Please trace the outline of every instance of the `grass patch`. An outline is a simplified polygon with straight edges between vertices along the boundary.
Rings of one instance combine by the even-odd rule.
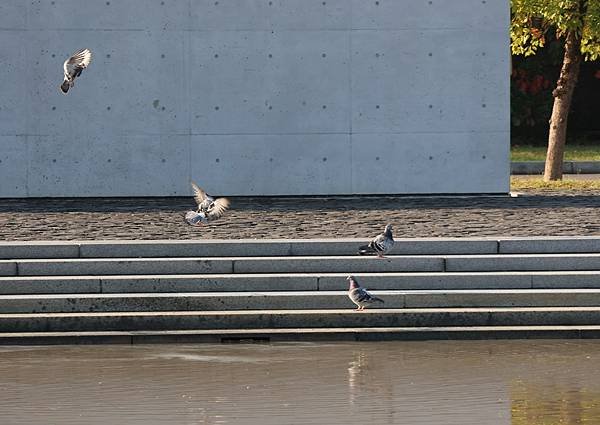
[[[600,145],[568,145],[567,143],[565,153],[565,160],[578,161],[600,161]],[[545,161],[547,147],[539,146],[520,145],[511,147],[511,161]]]
[[[571,190],[575,191],[596,190],[600,190],[600,180],[568,179],[563,179],[562,181],[544,182],[542,176],[531,177],[523,176],[511,176],[510,185],[512,191],[567,191]]]

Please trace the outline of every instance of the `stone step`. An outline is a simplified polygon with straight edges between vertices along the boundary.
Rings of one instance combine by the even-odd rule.
[[[466,271],[558,271],[583,270],[600,270],[600,253],[583,253],[575,254],[571,253],[569,254],[521,254],[477,255],[445,256],[445,271],[451,271],[455,272]]]
[[[140,312],[163,311],[229,311],[252,310],[341,309],[351,309],[355,307],[349,299],[345,291],[295,291],[289,292],[181,293],[94,294],[50,295],[24,295],[0,296],[0,313],[44,313],[67,312]],[[404,308],[404,294],[396,291],[384,292],[391,307]]]
[[[550,326],[459,326],[437,327],[365,327],[343,328],[273,328],[251,329],[213,329],[116,331],[84,331],[0,333],[0,345],[114,344],[192,343],[263,343],[283,341],[373,341],[396,340],[458,340],[498,339],[569,338],[600,338],[600,325],[552,325]]]
[[[324,239],[288,240],[284,239],[212,240],[171,240],[137,241],[74,241],[56,242],[44,241],[0,242],[0,259],[96,258],[182,257],[218,257],[273,256],[356,255],[358,246],[368,242],[368,238],[362,239]],[[448,255],[471,254],[522,253],[600,253],[600,237],[586,237],[492,238],[397,238],[391,255]]]
[[[150,330],[237,329],[304,328],[403,327],[494,326],[542,326],[595,325],[600,323],[600,307],[511,307],[495,308],[481,307],[477,308],[373,309],[358,312],[350,309],[336,310],[257,310],[235,311],[176,311],[77,313],[36,313],[0,314],[0,333],[29,332],[122,331]]]
[[[112,275],[165,274],[236,273],[289,273],[334,272],[346,273],[359,272],[406,272],[444,271],[444,258],[439,256],[392,256],[381,259],[375,257],[323,256],[299,257],[230,257],[208,258],[163,258],[141,259],[126,258],[102,259],[46,259],[24,260],[0,260],[0,275],[5,276]]]
[[[85,293],[190,292],[290,291],[337,290],[346,288],[346,273],[282,273],[280,274],[201,274],[179,275],[142,275],[70,276],[20,276],[0,277],[0,295],[20,294]],[[389,273],[354,273],[363,286],[373,290],[468,289],[585,288],[600,288],[600,271],[539,271],[535,272],[453,272]]]
[[[0,313],[133,312],[171,311],[229,311],[252,310],[330,310],[356,308],[349,299],[346,291],[288,291],[284,292],[157,293],[113,294],[10,295],[0,296]],[[372,291],[374,295],[384,299],[385,304],[374,304],[373,307],[383,309],[422,308],[505,307],[559,307],[600,306],[600,290],[596,289],[530,289],[526,290],[449,290],[427,291]]]
[[[425,272],[549,271],[600,270],[600,253],[582,253],[580,254],[506,254],[484,255],[457,255],[435,256],[431,255],[409,256],[391,256],[381,259],[375,257],[323,256],[267,257],[160,258],[60,259],[8,260],[0,260],[0,276],[50,276],[175,274],[290,273],[342,273]]]
[[[205,240],[187,241],[177,240],[129,241],[17,242],[0,242],[0,259],[73,258],[106,258],[169,257],[218,257],[275,256],[356,255],[359,246],[368,243],[369,239],[316,239],[296,240],[292,239],[236,240]],[[448,238],[422,238],[418,239],[398,239],[392,253],[407,255],[440,254],[481,254],[498,252],[498,241],[494,239]]]

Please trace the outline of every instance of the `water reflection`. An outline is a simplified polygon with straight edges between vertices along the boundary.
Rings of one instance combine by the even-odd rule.
[[[530,385],[517,380],[511,387],[512,407],[512,423],[516,425],[541,424],[547,425],[572,424],[595,424],[600,423],[600,392],[586,389],[574,382],[570,386],[556,383],[543,387],[539,385]]]
[[[365,374],[367,370],[367,357],[363,350],[357,350],[353,352],[354,358],[349,364],[348,371],[348,379],[349,399],[351,404],[355,404],[357,393],[361,392],[361,387],[364,386],[365,378]]]
[[[106,346],[0,348],[0,408],[3,424],[271,424],[435,424],[466,425],[507,424],[524,425],[597,424],[600,418],[600,341],[484,341],[480,342],[411,342],[312,344]]]

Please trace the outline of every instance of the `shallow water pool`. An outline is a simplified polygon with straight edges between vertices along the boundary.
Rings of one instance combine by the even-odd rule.
[[[269,344],[6,347],[0,347],[0,410],[3,424],[389,424],[449,424],[453,425],[516,424],[522,425],[600,424],[600,341],[534,341],[466,341]]]

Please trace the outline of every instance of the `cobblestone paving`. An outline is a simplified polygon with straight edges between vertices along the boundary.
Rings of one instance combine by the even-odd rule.
[[[381,231],[386,223],[393,223],[396,237],[527,236],[570,235],[600,235],[600,192],[580,193],[529,193],[515,198],[505,197],[392,197],[328,198],[232,198],[232,208],[222,219],[201,228],[188,227],[183,221],[182,213],[193,205],[192,198],[54,199],[0,199],[0,240],[77,240],[110,239],[295,238],[368,237]]]

